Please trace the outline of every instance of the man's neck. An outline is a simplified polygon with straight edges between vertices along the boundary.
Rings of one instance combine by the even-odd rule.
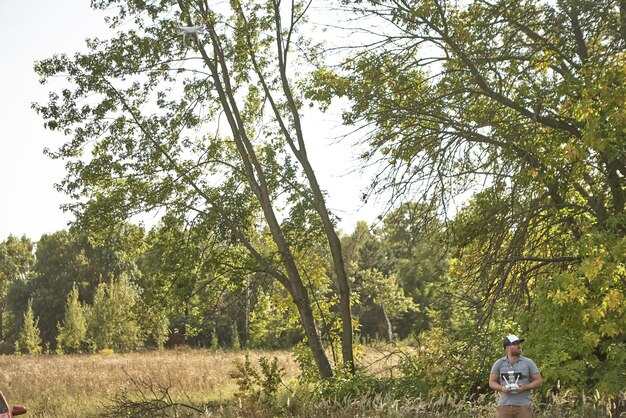
[[[518,361],[520,356],[518,354],[517,356],[513,356],[509,354],[507,354],[507,358],[509,362],[509,363],[514,364]]]

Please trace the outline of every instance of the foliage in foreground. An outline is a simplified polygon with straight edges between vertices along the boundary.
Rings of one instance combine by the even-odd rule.
[[[559,379],[583,392],[594,389],[611,396],[623,391],[626,366],[626,347],[623,331],[626,327],[626,157],[623,102],[626,95],[626,3],[613,0],[598,3],[578,0],[548,1],[505,0],[493,2],[477,1],[422,0],[418,1],[379,0],[347,3],[362,18],[371,19],[378,38],[366,48],[356,50],[336,75],[325,67],[317,74],[324,84],[352,101],[343,121],[358,128],[366,125],[363,155],[369,163],[385,161],[372,186],[400,200],[404,197],[438,202],[440,213],[449,215],[449,205],[467,192],[473,196],[454,216],[450,231],[454,239],[450,272],[453,304],[474,313],[465,317],[464,330],[483,328],[486,334],[497,326],[501,334],[521,332],[538,352],[534,359],[546,368],[546,378],[554,383]],[[475,332],[469,341],[486,337]],[[446,331],[458,324],[447,323]]]
[[[167,388],[159,388],[155,391],[152,385],[145,383],[145,387],[136,387],[143,397],[143,401],[132,401],[128,398],[120,398],[113,413],[103,414],[108,417],[118,416],[157,417],[274,417],[278,416],[291,417],[312,417],[323,416],[346,417],[491,417],[495,415],[495,401],[491,395],[483,395],[474,398],[444,393],[434,397],[396,398],[393,393],[375,393],[366,389],[363,393],[353,395],[320,397],[306,387],[298,387],[296,392],[283,393],[272,396],[272,401],[268,402],[269,398],[259,398],[257,393],[248,398],[234,402],[202,405],[189,405],[171,402]],[[624,410],[626,398],[617,403],[613,401],[599,396],[590,398],[578,398],[566,393],[562,395],[555,395],[546,402],[535,406],[535,416],[539,418],[592,417],[612,417]],[[281,399],[281,403],[276,403],[276,398]],[[155,396],[150,399],[146,394]]]
[[[262,356],[258,359],[259,368],[245,355],[245,361],[236,360],[230,377],[236,379],[239,390],[235,395],[236,402],[214,403],[200,405],[186,404],[173,401],[169,387],[157,386],[150,382],[132,380],[136,394],[126,392],[117,397],[113,408],[103,416],[171,417],[250,417],[303,417],[322,416],[345,417],[494,417],[496,401],[492,394],[469,396],[443,392],[435,396],[407,396],[405,386],[408,378],[375,377],[363,371],[349,377],[336,376],[330,379],[312,384],[301,381],[287,384],[283,381],[284,375],[276,357],[272,360]],[[544,402],[535,400],[535,413],[537,417],[612,417],[626,410],[626,392],[617,400],[600,396],[578,397],[566,391],[561,394],[546,395]]]
[[[409,392],[407,383],[412,377],[401,379],[395,363],[390,366],[385,352],[368,349],[361,359],[362,369],[351,379],[339,376],[322,384],[318,382],[304,382],[292,354],[286,351],[252,351],[246,354],[240,352],[197,350],[165,350],[141,353],[85,355],[0,356],[0,366],[4,392],[10,402],[24,404],[29,408],[29,416],[40,418],[101,417],[111,416],[190,417],[306,417],[317,416],[350,417],[367,416],[390,417],[482,417],[493,416],[495,401],[491,395],[464,396],[457,392],[418,395],[417,391]],[[545,400],[536,399],[537,417],[609,417],[606,407],[613,407],[613,418],[625,410],[626,394],[615,402],[599,395],[581,396],[563,388],[559,394],[548,394],[548,388],[543,388],[541,392],[547,395]]]

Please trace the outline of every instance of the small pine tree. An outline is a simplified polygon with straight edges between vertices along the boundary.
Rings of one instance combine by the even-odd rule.
[[[107,284],[101,283],[96,289],[92,306],[89,310],[89,313],[87,321],[87,333],[88,337],[93,343],[95,349],[100,350],[112,347],[112,339],[110,327],[106,324],[109,324],[111,314],[107,304]]]
[[[84,347],[86,343],[87,329],[87,324],[85,316],[85,311],[79,300],[79,293],[75,284],[72,290],[68,295],[65,314],[62,325],[58,323],[57,353],[61,354],[66,353],[80,353],[84,351]]]
[[[108,349],[113,349],[117,351],[129,351],[141,345],[141,331],[136,319],[135,311],[138,300],[138,293],[123,275],[119,280],[115,280],[111,285],[100,284],[96,290],[93,304],[91,308],[87,323],[87,334],[93,342],[97,350]]]
[[[127,276],[123,274],[119,279],[114,281],[110,287],[109,300],[109,304],[112,310],[113,325],[113,348],[119,351],[124,352],[130,351],[136,349],[142,344],[141,329],[137,321],[137,317],[136,312],[139,300],[139,294],[136,288],[130,282]]]
[[[26,354],[42,354],[42,341],[38,325],[39,319],[35,318],[32,306],[32,299],[29,298],[27,310],[24,315],[24,321],[22,329],[19,334],[16,343],[15,351],[19,354],[21,353]]]

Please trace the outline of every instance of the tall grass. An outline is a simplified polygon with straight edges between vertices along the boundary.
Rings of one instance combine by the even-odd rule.
[[[141,417],[272,417],[277,416],[300,417],[476,417],[495,417],[495,401],[490,394],[471,399],[448,394],[442,394],[431,398],[417,397],[394,398],[391,393],[367,392],[371,386],[365,385],[365,390],[354,392],[325,392],[323,397],[314,396],[321,391],[318,385],[297,383],[298,369],[290,353],[286,351],[254,351],[247,354],[251,365],[258,364],[260,358],[277,358],[284,384],[271,406],[240,397],[242,391],[232,376],[237,362],[241,364],[246,353],[202,350],[174,350],[125,354],[102,353],[97,355],[59,356],[0,356],[0,387],[11,404],[23,404],[29,409],[28,417],[52,418],[124,416]],[[599,396],[580,399],[564,392],[536,406],[536,418],[613,417],[626,416],[626,392],[619,405],[612,404]],[[387,352],[371,349],[366,350],[361,363],[368,373],[383,379],[397,377],[396,359]]]
[[[108,409],[113,401],[122,393],[131,393],[137,390],[137,382],[144,382],[160,388],[167,388],[175,401],[201,405],[209,402],[220,403],[231,401],[237,389],[235,382],[228,377],[233,367],[234,360],[242,358],[244,353],[235,352],[198,350],[163,351],[123,354],[116,354],[49,356],[0,356],[0,388],[11,404],[24,404],[29,410],[28,417],[63,418],[90,417],[97,416]],[[299,373],[288,351],[258,351],[249,354],[252,361],[262,356],[277,357],[287,377]]]

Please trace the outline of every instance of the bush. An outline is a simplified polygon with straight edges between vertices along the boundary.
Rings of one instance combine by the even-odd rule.
[[[239,389],[237,395],[242,403],[245,403],[247,408],[263,409],[275,415],[283,412],[283,408],[279,406],[277,397],[280,384],[281,384],[283,375],[283,369],[278,366],[278,359],[274,356],[273,360],[269,360],[265,357],[260,357],[259,362],[260,370],[250,362],[249,356],[247,353],[243,362],[238,359],[235,360],[235,369],[230,373],[230,377],[235,379]]]

